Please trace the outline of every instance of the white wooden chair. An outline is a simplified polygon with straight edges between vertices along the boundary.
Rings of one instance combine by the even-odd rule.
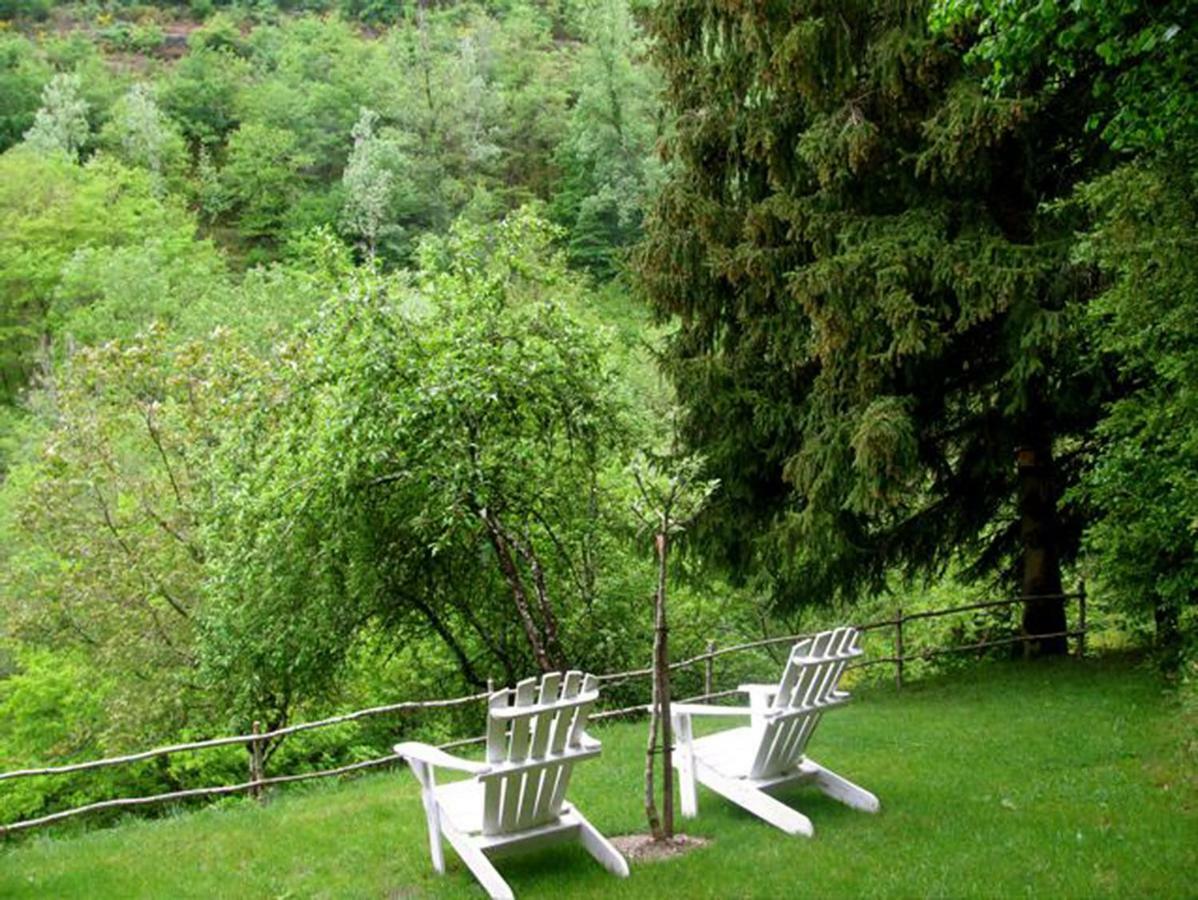
[[[598,679],[573,670],[564,675],[549,673],[539,680],[529,679],[490,695],[486,739],[486,763],[465,760],[418,741],[397,744],[394,751],[408,761],[420,783],[427,818],[432,860],[436,872],[445,872],[441,836],[445,837],[492,898],[513,898],[513,893],[487,856],[518,847],[529,848],[565,838],[575,838],[607,869],[624,878],[630,873],[624,857],[564,798],[575,763],[599,755],[600,744],[585,733],[588,717],[598,697]],[[434,777],[435,766],[472,773],[474,778],[438,786]]]
[[[749,695],[751,705],[744,707],[678,703],[671,708],[678,747],[673,760],[679,774],[682,815],[697,816],[696,781],[788,833],[811,836],[814,828],[807,817],[766,793],[796,782],[810,782],[826,794],[860,810],[877,812],[880,801],[871,793],[805,757],[807,745],[824,712],[847,701],[849,695],[837,687],[847,662],[861,655],[859,630],[842,626],[801,641],[793,647],[780,680],[776,685],[746,684],[738,688]],[[751,724],[694,739],[691,719],[706,716],[746,716]]]

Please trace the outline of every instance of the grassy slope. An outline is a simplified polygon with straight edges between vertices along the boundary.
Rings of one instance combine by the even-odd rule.
[[[884,808],[877,818],[855,812],[801,788],[784,796],[813,818],[817,834],[811,841],[780,834],[701,789],[699,818],[687,830],[713,838],[713,845],[679,859],[635,866],[628,882],[612,879],[577,848],[566,846],[499,862],[501,870],[521,897],[868,895],[1192,895],[1198,852],[1193,749],[1181,746],[1192,728],[1154,676],[1125,664],[1067,661],[1030,666],[985,666],[963,677],[894,690],[874,689],[826,720],[812,746],[812,756],[877,792]],[[400,772],[366,777],[351,784],[285,792],[264,808],[246,804],[100,831],[69,839],[41,838],[0,852],[0,896],[109,897],[332,897],[483,896],[451,851],[447,877],[431,873],[415,779]],[[578,771],[571,797],[609,835],[638,830],[643,727],[632,723],[603,729],[604,757]]]

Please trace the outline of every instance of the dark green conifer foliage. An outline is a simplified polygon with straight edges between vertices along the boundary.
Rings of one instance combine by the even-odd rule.
[[[707,527],[707,540],[741,570],[767,574],[783,607],[827,600],[878,587],[896,566],[912,575],[933,572],[956,559],[976,578],[997,576],[1018,593],[1049,595],[1061,592],[1061,567],[1076,551],[1080,517],[1060,499],[1077,471],[1104,382],[1082,363],[1081,313],[1091,290],[1089,271],[1069,261],[1075,224],[1051,206],[1108,151],[1084,130],[1088,97],[1058,92],[1037,100],[996,98],[962,64],[960,47],[928,32],[924,3],[802,0],[753,3],[671,0],[655,14],[656,46],[674,126],[671,173],[637,256],[643,285],[659,314],[680,319],[667,362],[687,410],[688,440],[706,454],[724,487]],[[1064,606],[1055,600],[1028,603],[1023,624],[1034,635],[1064,631]],[[1064,639],[1048,639],[1040,650],[1063,651]]]

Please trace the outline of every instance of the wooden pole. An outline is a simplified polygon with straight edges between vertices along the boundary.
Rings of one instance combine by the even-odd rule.
[[[903,613],[901,607],[896,609],[894,622],[896,631],[895,655],[896,659],[896,669],[895,678],[896,688],[901,689],[903,681],[904,656],[903,625]]]
[[[1078,599],[1078,633],[1077,654],[1079,658],[1084,658],[1086,651],[1087,609],[1087,599],[1086,595],[1085,582],[1083,581],[1079,584]]]
[[[262,742],[260,737],[261,731],[260,721],[255,720],[252,726],[252,733],[256,738],[250,742],[251,753],[250,766],[250,780],[253,785],[250,792],[255,799],[262,801],[264,794],[262,784],[264,773]]]
[[[659,578],[655,604],[656,612],[655,669],[658,687],[656,699],[659,709],[662,749],[662,834],[668,840],[674,837],[674,774],[672,766],[673,745],[667,607],[667,573],[669,546],[669,520],[667,512],[662,518],[661,530],[657,537],[657,548],[659,556]]]
[[[706,697],[713,693],[713,679],[714,657],[710,654],[714,654],[716,645],[714,640],[707,640],[707,657],[705,661],[704,684],[704,693]]]

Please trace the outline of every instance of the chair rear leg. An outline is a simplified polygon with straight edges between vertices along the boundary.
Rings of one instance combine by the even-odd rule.
[[[514,900],[514,893],[485,854],[469,837],[455,830],[446,822],[442,827],[442,832],[467,867],[487,892],[491,900]]]
[[[710,789],[774,826],[790,834],[811,837],[814,832],[813,826],[807,817],[761,790],[735,779],[725,778],[699,762],[696,768],[699,781]]]
[[[880,802],[875,795],[854,783],[808,759],[804,761],[803,770],[812,773],[811,783],[827,795],[853,808],[872,813],[879,812]]]
[[[628,877],[629,873],[628,864],[622,855],[575,807],[572,814],[579,820],[579,835],[581,842],[590,855],[594,858],[607,870],[620,877]]]

